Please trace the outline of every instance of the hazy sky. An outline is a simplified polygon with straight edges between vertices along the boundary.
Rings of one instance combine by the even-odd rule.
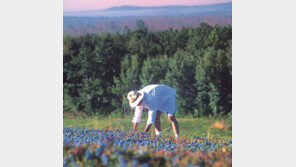
[[[233,1],[231,0],[63,0],[63,7],[64,11],[78,11],[95,10],[99,10],[104,9],[115,6],[129,5],[134,6],[156,6],[177,5],[200,5],[216,3],[229,2]]]

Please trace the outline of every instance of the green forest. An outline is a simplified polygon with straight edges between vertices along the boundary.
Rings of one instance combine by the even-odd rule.
[[[178,108],[176,115],[180,117],[184,116],[197,117],[212,115],[220,116],[231,115],[232,109],[232,26],[211,26],[205,23],[201,23],[198,27],[194,28],[171,29],[155,32],[151,32],[143,21],[139,20],[134,30],[127,30],[122,33],[86,34],[79,36],[63,35],[63,42],[63,108],[65,113],[69,113],[82,112],[88,115],[98,115],[102,116],[113,115],[118,115],[123,116],[131,113],[131,109],[126,98],[127,93],[132,90],[138,90],[149,84],[164,84],[173,87],[177,92],[177,104]]]

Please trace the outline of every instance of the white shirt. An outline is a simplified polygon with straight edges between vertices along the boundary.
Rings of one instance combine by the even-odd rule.
[[[164,85],[149,85],[145,87],[141,90],[144,92],[144,96],[141,105],[135,107],[135,114],[133,119],[132,122],[135,123],[140,123],[141,119],[142,111],[144,107],[148,109],[148,116],[147,125],[150,125],[154,123],[157,111],[158,110],[162,112],[172,116],[175,112],[177,110],[176,99],[176,90],[168,86]]]

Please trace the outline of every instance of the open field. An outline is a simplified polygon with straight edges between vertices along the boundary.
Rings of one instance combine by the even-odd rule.
[[[195,119],[191,118],[177,118],[179,124],[180,130],[180,136],[186,136],[190,137],[194,136],[198,136],[202,138],[209,138],[216,137],[227,140],[232,140],[232,120],[228,118],[229,119],[215,118],[212,119],[208,118],[199,118]],[[128,131],[132,129],[132,115],[124,118],[103,118],[99,119],[96,117],[84,117],[86,118],[78,117],[71,118],[69,117],[64,117],[64,123],[63,121],[65,127],[81,127],[98,129],[119,129]],[[166,115],[162,113],[161,120],[162,135],[167,135],[174,136],[172,128],[170,123]],[[137,129],[143,131],[146,125],[147,117],[146,113],[143,113],[142,120]],[[154,127],[149,131],[154,133]]]
[[[139,125],[138,131],[134,133],[128,132],[132,127],[132,116],[121,118],[114,118],[108,117],[99,119],[96,117],[82,117],[64,116],[63,141],[64,145],[63,158],[63,166],[101,166],[99,167],[116,166],[126,167],[128,166],[137,167],[144,166],[148,167],[161,166],[169,166],[173,167],[186,166],[208,166],[227,167],[232,166],[232,142],[231,135],[232,131],[231,124],[231,119],[218,119],[202,118],[198,119],[186,118],[178,118],[180,129],[180,138],[176,140],[173,136],[173,132],[170,123],[164,113],[161,118],[162,128],[162,137],[156,137],[153,130],[149,133],[141,132],[144,128],[148,114],[143,112],[142,121]]]

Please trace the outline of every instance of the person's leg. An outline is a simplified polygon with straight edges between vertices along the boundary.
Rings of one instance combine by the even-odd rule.
[[[175,117],[175,115],[172,116],[168,115],[168,117],[172,125],[173,130],[175,134],[175,136],[178,136],[179,134],[179,128],[178,123]]]
[[[161,124],[160,119],[161,115],[161,111],[157,110],[155,121],[155,131],[157,136],[161,135]]]

